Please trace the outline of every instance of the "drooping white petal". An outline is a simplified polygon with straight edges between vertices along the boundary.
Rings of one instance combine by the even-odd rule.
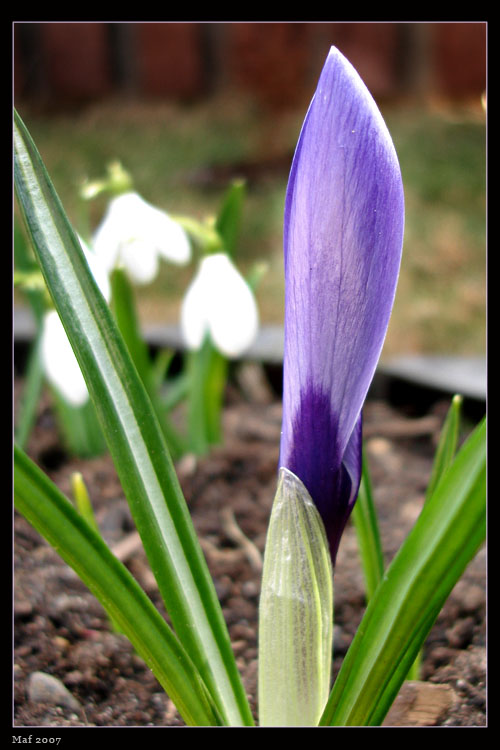
[[[195,350],[200,348],[208,328],[207,311],[211,303],[211,291],[209,285],[204,282],[201,266],[187,290],[183,299],[181,310],[181,328],[183,337],[188,349]]]
[[[100,290],[107,302],[109,302],[111,295],[111,289],[107,267],[102,258],[90,249],[83,239],[79,237],[80,243],[85,255],[89,267]]]
[[[82,406],[89,398],[87,387],[74,353],[56,309],[45,313],[43,325],[41,353],[45,374],[49,382],[56,387],[65,400],[74,406]],[[83,240],[79,238],[81,246],[90,269],[104,298],[109,301],[111,294],[110,284],[107,270],[101,258],[91,251]]]
[[[247,349],[255,338],[258,328],[258,311],[254,297],[248,285],[239,273],[227,255],[223,253],[216,253],[202,259],[197,273],[184,298],[181,311],[181,327],[186,345],[191,349],[199,349],[206,333],[210,333],[213,343],[222,354],[229,357],[237,357]]]
[[[46,376],[50,383],[57,388],[66,401],[75,406],[81,406],[88,400],[88,390],[79,366],[58,314],[56,310],[51,310],[44,315],[41,351],[42,361]]]
[[[211,335],[217,348],[228,356],[237,356],[247,349],[255,338],[258,328],[258,313],[254,297],[248,285],[226,256],[222,256],[226,261],[217,263],[220,282],[220,293],[214,295],[213,303],[209,315]],[[216,269],[212,268],[212,274]]]
[[[150,224],[151,236],[154,232],[156,251],[166,260],[179,265],[183,265],[189,262],[191,258],[191,247],[186,233],[181,225],[164,212],[158,209],[153,209],[156,215],[150,216]]]
[[[116,197],[110,203],[106,214],[95,234],[93,242],[94,250],[104,261],[109,271],[118,265],[123,265],[133,281],[139,284],[147,284],[153,280],[158,270],[158,260],[159,256],[173,263],[180,265],[187,263],[192,255],[188,238],[182,227],[163,211],[151,205],[135,192],[129,192]]]
[[[145,240],[139,238],[123,245],[119,257],[118,265],[123,266],[131,280],[137,284],[145,285],[151,283],[157,275],[159,266],[157,254],[149,243]]]

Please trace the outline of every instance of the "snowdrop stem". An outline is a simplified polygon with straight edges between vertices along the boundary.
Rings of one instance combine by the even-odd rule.
[[[115,161],[108,164],[106,168],[106,176],[100,179],[91,181],[86,180],[82,185],[80,189],[80,197],[85,201],[89,201],[104,193],[108,193],[112,195],[119,195],[133,189],[133,181],[131,176],[123,167],[120,162]]]
[[[191,217],[172,215],[172,218],[184,229],[194,242],[201,246],[204,253],[208,254],[223,251],[223,240],[211,221],[199,222]]]
[[[211,446],[218,444],[222,441],[221,412],[227,378],[228,362],[226,358],[218,352],[207,335],[201,348],[188,354],[188,360],[187,365],[189,382],[188,405],[188,426],[190,451],[198,455],[204,455]]]
[[[69,452],[81,457],[91,457],[103,454],[106,450],[106,444],[104,438],[93,403],[89,399],[82,405],[75,406],[69,403],[58,391],[55,386],[50,389],[63,441]]]

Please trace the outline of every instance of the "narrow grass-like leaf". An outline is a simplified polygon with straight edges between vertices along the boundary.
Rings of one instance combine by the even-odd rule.
[[[57,415],[58,426],[60,430],[62,441],[70,454],[85,458],[101,455],[106,452],[106,443],[94,405],[90,399],[80,406],[75,406],[71,404],[61,395],[56,386],[50,386],[53,407]]]
[[[246,183],[242,180],[235,180],[230,187],[227,192],[220,210],[214,227],[222,239],[224,245],[224,249],[227,254],[234,258],[237,241],[239,233],[244,200],[246,192]]]
[[[363,456],[362,476],[358,496],[353,510],[352,517],[357,536],[359,550],[365,583],[365,592],[367,602],[371,599],[383,576],[384,570],[384,561],[377,516],[369,472],[365,454]]]
[[[222,611],[185,502],[165,440],[148,396],[107,305],[91,274],[78,240],[68,221],[35,145],[16,112],[14,141],[15,149],[14,171],[16,191],[44,277],[78,360],[94,403],[138,530],[176,633],[198,669],[225,722],[231,725],[252,724],[253,719],[236,665]]]
[[[185,442],[172,425],[160,398],[152,362],[148,350],[147,345],[141,334],[139,321],[136,312],[136,307],[132,287],[123,268],[115,268],[111,274],[112,308],[119,329],[126,344],[135,366],[145,387],[167,443],[172,459],[176,460],[182,456],[186,448]]]
[[[460,421],[461,408],[463,399],[458,393],[453,398],[441,431],[440,437],[436,451],[430,478],[426,492],[426,500],[432,495],[443,474],[451,464],[454,458],[457,449]]]
[[[259,612],[259,717],[261,726],[316,726],[328,696],[332,653],[333,613],[333,592],[331,559],[323,523],[314,504],[302,482],[288,470],[282,467],[270,520],[265,551]]]
[[[80,514],[97,533],[100,533],[86,485],[80,472],[74,472],[71,477],[71,484],[73,496],[77,510]]]
[[[189,394],[189,387],[190,381],[188,373],[183,371],[169,382],[161,398],[162,405],[166,412],[170,411],[180,404],[180,403],[188,398]]]
[[[116,559],[98,533],[50,480],[16,445],[14,450],[15,472],[14,494],[16,509],[26,517],[76,572],[105,608],[112,622],[116,622],[151,669],[188,724],[212,726],[220,722],[215,707],[199,674],[182,645],[141,588],[123,564]]]
[[[18,215],[14,220],[13,245],[15,270],[16,274],[28,275],[33,272],[38,275],[40,272],[35,259],[30,251],[29,244],[24,227],[21,226]],[[28,300],[38,328],[40,328],[46,307],[44,298],[45,292],[42,281],[42,285],[34,284],[23,284],[21,287]]]
[[[151,363],[146,342],[141,335],[138,318],[136,312],[136,305],[132,288],[125,271],[122,267],[114,268],[110,276],[111,288],[111,308],[113,312],[121,334],[126,344],[139,374],[146,385],[149,381],[151,369]]]
[[[36,337],[31,346],[25,373],[24,386],[17,424],[15,430],[16,442],[22,447],[26,446],[36,415],[36,411],[44,379],[44,372],[41,357],[41,333],[44,310],[44,290],[37,285],[33,286],[29,284],[21,286],[29,302],[37,327]],[[23,274],[40,273],[35,260],[30,252],[25,232],[21,226],[17,215],[14,220],[13,247],[16,272]]]
[[[17,444],[24,448],[27,443],[36,418],[36,413],[43,386],[44,374],[40,353],[41,345],[41,334],[39,330],[30,349],[28,361],[25,373],[24,384],[18,419],[15,429],[15,436]]]
[[[482,421],[462,447],[424,507],[415,525],[386,572],[371,601],[345,658],[321,720],[322,725],[349,726],[380,725],[447,597],[484,540],[486,531],[486,420]]]
[[[460,421],[460,416],[462,401],[462,397],[457,394],[453,398],[442,428],[435,454],[430,478],[426,492],[426,501],[431,497],[438,483],[453,460],[457,449]],[[420,679],[421,659],[422,655],[420,650],[416,658],[409,671],[407,679],[411,680]]]
[[[152,362],[152,377],[154,386],[159,394],[160,394],[165,382],[169,368],[174,358],[175,354],[174,349],[160,349],[156,354]]]
[[[78,512],[93,529],[100,535],[100,530],[96,520],[91,501],[84,480],[80,472],[74,472],[71,477],[71,483],[73,499]],[[111,627],[114,632],[121,632],[121,629],[117,622],[109,615],[108,619]]]
[[[418,664],[419,655],[421,651],[419,644],[423,644],[441,609],[443,604],[439,603],[433,608],[429,608],[427,615],[423,620],[420,628],[416,630],[411,641],[409,642],[407,650],[395,668],[392,675],[385,688],[376,708],[371,715],[369,723],[372,726],[380,726],[384,720],[389,709],[397,696],[402,684],[406,680],[420,680],[418,674],[410,676],[415,664]]]

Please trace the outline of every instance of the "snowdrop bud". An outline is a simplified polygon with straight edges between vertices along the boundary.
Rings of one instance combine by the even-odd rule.
[[[199,269],[184,298],[181,311],[181,328],[186,345],[191,349],[198,349],[202,345],[205,335],[209,333],[216,348],[227,357],[237,357],[247,349],[255,338],[258,328],[258,312],[254,297],[248,285],[225,253],[217,253],[203,257]]]
[[[191,255],[190,244],[184,229],[165,212],[151,205],[134,192],[129,192],[118,196],[111,201],[104,219],[95,234],[93,244],[95,253],[103,259],[109,271],[118,266],[123,266],[132,280],[138,284],[147,284],[153,281],[158,272],[160,257],[179,265],[189,262]]]

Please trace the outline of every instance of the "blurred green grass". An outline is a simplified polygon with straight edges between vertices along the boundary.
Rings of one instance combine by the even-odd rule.
[[[111,102],[88,109],[77,116],[42,116],[20,106],[19,110],[35,140],[66,209],[77,230],[84,232],[86,223],[95,228],[105,209],[105,201],[93,201],[89,216],[83,217],[77,189],[83,180],[101,178],[109,161],[120,160],[134,178],[136,190],[146,199],[174,214],[185,214],[202,218],[215,214],[231,178],[248,176],[248,190],[238,254],[241,269],[247,272],[255,261],[265,261],[269,266],[257,293],[263,323],[282,323],[283,315],[282,231],[284,197],[291,158],[305,112],[265,115],[251,102],[228,98],[183,108],[168,105]],[[485,350],[486,156],[485,116],[482,111],[395,107],[382,110],[398,152],[404,181],[406,201],[406,227],[402,267],[395,305],[383,356],[404,353],[482,354]],[[137,291],[142,321],[174,323],[178,318],[181,296],[194,272],[194,265],[181,269],[164,264],[155,285]]]

